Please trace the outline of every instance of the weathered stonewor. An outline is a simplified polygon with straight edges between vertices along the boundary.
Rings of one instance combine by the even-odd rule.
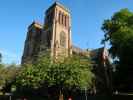
[[[22,64],[26,63],[30,63],[34,62],[37,58],[37,55],[40,53],[38,52],[46,51],[48,48],[51,52],[50,53],[51,57],[58,59],[59,56],[65,57],[72,54],[72,50],[71,35],[71,18],[69,10],[65,7],[59,3],[55,2],[54,4],[47,9],[45,15],[44,24],[42,25],[36,22],[33,22],[28,28],[27,37],[25,43],[24,52],[22,58]]]

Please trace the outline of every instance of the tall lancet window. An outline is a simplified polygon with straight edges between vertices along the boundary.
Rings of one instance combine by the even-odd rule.
[[[60,34],[60,46],[65,47],[66,47],[66,36],[65,32],[62,31]]]
[[[59,24],[60,23],[61,25],[61,20],[62,16],[60,11],[58,17]]]

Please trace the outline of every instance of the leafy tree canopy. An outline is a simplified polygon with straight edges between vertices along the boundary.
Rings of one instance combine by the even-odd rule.
[[[129,55],[133,55],[133,52],[131,52],[133,49],[132,42],[133,44],[133,13],[131,12],[127,9],[124,9],[120,10],[121,11],[115,13],[112,17],[113,18],[104,21],[102,28],[105,33],[105,37],[103,41],[104,42],[109,41],[111,45],[110,51],[114,58],[115,57],[117,56],[120,60],[122,60],[126,57],[132,57]]]
[[[0,67],[0,87],[4,88],[8,87],[6,86],[8,85],[14,81],[16,76],[20,69],[18,68],[21,68],[14,64],[9,65],[1,64],[2,67]],[[10,90],[9,89],[9,91],[10,91]]]
[[[128,84],[132,84],[133,81],[131,77],[132,75],[133,69],[132,71],[133,63],[132,59],[133,55],[133,23],[133,12],[132,12],[127,9],[121,9],[121,10],[115,13],[114,14],[111,18],[104,21],[102,28],[105,33],[105,37],[102,42],[106,42],[109,41],[111,46],[110,51],[110,52],[114,58],[117,58],[117,71],[116,69],[118,79],[116,80],[121,84],[126,83],[128,86]]]
[[[94,76],[91,71],[91,67],[90,62],[86,59],[81,59],[78,57],[70,57],[65,59],[60,62],[56,62],[56,63],[51,62],[50,58],[46,56],[44,58],[44,56],[40,58],[36,64],[32,65],[25,65],[20,73],[17,77],[16,82],[19,86],[26,86],[33,88],[37,88],[43,85],[43,84],[47,84],[48,86],[49,87],[56,86],[60,88],[68,88],[70,89],[74,87],[79,89],[86,88],[90,88],[92,84],[92,79]]]
[[[0,64],[2,61],[2,54],[0,52]]]

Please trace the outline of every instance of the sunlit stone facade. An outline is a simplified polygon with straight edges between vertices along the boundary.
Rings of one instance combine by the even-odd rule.
[[[28,28],[27,37],[25,43],[24,52],[22,58],[22,64],[27,63],[32,63],[35,59],[36,61],[36,56],[41,52],[43,51],[44,52],[49,49],[51,57],[55,58],[67,56],[72,54],[72,50],[71,33],[71,18],[70,11],[65,7],[59,3],[56,2],[46,10],[45,15],[44,24],[42,25],[36,22],[33,22]]]

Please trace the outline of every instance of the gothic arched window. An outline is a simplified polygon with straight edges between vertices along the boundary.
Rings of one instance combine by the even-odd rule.
[[[64,20],[65,24],[64,22],[66,28],[67,24],[66,26],[67,22],[67,16],[65,16],[65,22]]]
[[[58,20],[61,25],[61,19],[62,15],[61,17],[61,12],[59,12]]]
[[[60,34],[60,46],[65,47],[66,47],[66,36],[65,32],[62,31]]]
[[[61,20],[63,26],[64,22],[64,14],[62,14],[62,22]]]

